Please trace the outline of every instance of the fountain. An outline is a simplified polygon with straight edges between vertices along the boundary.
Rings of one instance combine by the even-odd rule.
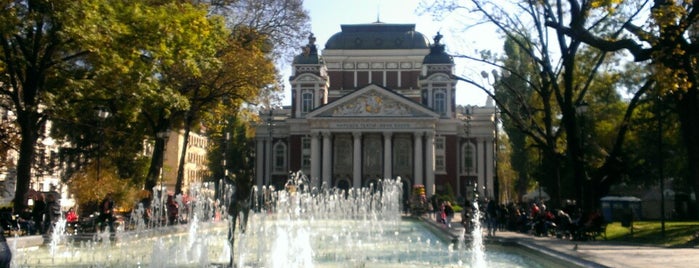
[[[401,215],[402,186],[400,179],[386,179],[364,188],[344,190],[323,186],[315,188],[301,172],[293,174],[285,188],[277,191],[272,187],[252,190],[253,210],[243,233],[240,227],[235,234],[235,242],[232,248],[227,239],[228,220],[216,220],[216,211],[227,211],[212,200],[213,185],[197,185],[190,189],[190,201],[183,212],[188,216],[187,224],[164,226],[158,223],[146,223],[136,215],[131,221],[132,231],[124,231],[122,226],[117,232],[117,242],[107,243],[109,235],[97,234],[94,239],[70,243],[71,238],[57,236],[50,246],[30,249],[13,249],[14,257],[12,267],[224,267],[232,260],[237,267],[471,267],[542,267],[527,258],[502,251],[483,251],[482,231],[476,218],[471,247],[466,247],[465,233],[461,235],[457,244],[433,231],[429,223]],[[222,187],[221,191],[226,193],[220,203],[227,204],[234,190],[230,187]],[[163,203],[162,197],[158,197],[153,205]],[[144,209],[138,206],[134,213],[141,213]]]

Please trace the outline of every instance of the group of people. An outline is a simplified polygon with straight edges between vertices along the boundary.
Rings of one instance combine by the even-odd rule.
[[[497,231],[512,231],[526,233],[538,236],[555,236],[559,238],[578,240],[587,240],[603,227],[605,222],[600,210],[584,213],[572,206],[561,209],[549,209],[544,202],[498,204],[495,200],[484,199],[480,201],[478,207],[481,217],[481,222],[487,231],[487,236],[495,236]],[[432,200],[428,207],[434,214],[434,218],[439,222],[450,228],[454,217],[454,207],[450,201],[442,201]],[[473,226],[472,219],[474,206],[466,200],[462,205],[461,216],[461,222],[467,230],[471,231]]]
[[[33,203],[31,210],[24,211],[18,214],[17,224],[30,235],[40,234],[41,235],[52,233],[54,224],[60,219],[62,213],[58,198],[58,193],[54,192],[45,193],[37,192],[32,195]]]

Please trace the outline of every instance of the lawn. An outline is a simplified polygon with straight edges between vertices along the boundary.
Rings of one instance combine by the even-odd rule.
[[[609,223],[606,230],[607,241],[620,242],[635,244],[650,245],[670,247],[694,247],[699,246],[699,222],[695,221],[667,221],[665,224],[665,237],[662,236],[661,225],[661,221],[637,221],[633,223],[633,235],[630,228],[624,227],[618,222]]]

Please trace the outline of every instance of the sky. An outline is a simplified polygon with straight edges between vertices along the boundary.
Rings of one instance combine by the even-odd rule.
[[[472,55],[479,49],[496,49],[502,47],[502,43],[493,29],[489,29],[485,26],[472,27],[468,30],[464,30],[464,25],[469,23],[465,17],[451,16],[441,20],[433,18],[431,14],[419,14],[418,9],[420,0],[304,0],[304,8],[309,12],[311,23],[311,30],[316,37],[321,53],[327,40],[336,33],[341,31],[340,24],[361,24],[377,22],[377,17],[383,23],[410,23],[416,25],[416,30],[431,39],[439,32],[444,36],[441,42],[445,44],[448,52]],[[485,105],[487,95],[479,89],[460,81],[457,85],[456,101],[457,105]],[[456,59],[456,74],[465,77],[472,77],[476,80],[483,80],[479,74],[484,70],[489,72],[493,67],[483,66],[464,60]],[[284,105],[290,105],[290,94],[288,80],[287,82],[284,101]],[[283,70],[285,77],[289,77],[291,67],[287,65]]]

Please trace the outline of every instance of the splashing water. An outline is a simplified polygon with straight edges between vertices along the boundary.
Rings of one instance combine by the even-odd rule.
[[[252,212],[247,225],[236,229],[233,248],[226,239],[231,220],[216,221],[217,213],[228,210],[222,204],[228,204],[235,189],[221,183],[221,200],[214,201],[212,185],[191,186],[188,201],[177,199],[185,204],[180,211],[187,215],[187,224],[168,226],[157,220],[145,221],[140,217],[145,209],[137,206],[130,222],[132,231],[117,230],[117,243],[102,243],[97,239],[68,244],[58,235],[51,244],[50,252],[44,248],[18,252],[12,267],[40,267],[45,266],[76,267],[218,267],[227,265],[232,256],[237,267],[414,267],[527,267],[519,256],[513,262],[501,253],[489,251],[486,259],[477,203],[474,203],[473,233],[470,247],[459,247],[466,244],[465,232],[459,235],[457,245],[429,229],[429,224],[416,219],[401,217],[402,184],[400,179],[382,179],[364,188],[343,190],[322,185],[318,187],[299,172],[294,174],[283,190],[276,191],[271,186],[252,190]],[[155,195],[152,205],[154,215],[160,215],[158,219],[165,218],[165,196]]]

